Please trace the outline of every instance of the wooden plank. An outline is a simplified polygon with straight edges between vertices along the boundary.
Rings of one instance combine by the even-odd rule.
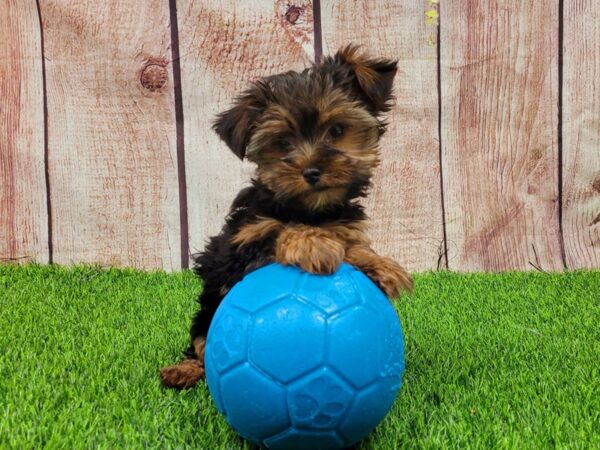
[[[567,267],[572,268],[587,268],[600,267],[600,0],[572,0],[564,2],[563,91],[563,227]]]
[[[0,261],[48,261],[48,221],[46,199],[44,155],[44,125],[41,32],[35,0],[9,0],[2,2],[0,9],[0,195]]]
[[[82,2],[74,0],[48,0],[41,4],[47,62],[49,164],[55,261],[61,263],[82,262],[150,268],[178,269],[181,264],[174,97],[171,67],[169,3],[161,0],[133,1]]]
[[[342,46],[352,42],[363,45],[367,53],[399,59],[399,69],[395,81],[396,104],[389,118],[390,126],[382,141],[382,162],[374,179],[374,188],[366,203],[371,220],[371,235],[376,251],[394,258],[411,270],[427,270],[446,265],[443,256],[443,218],[441,200],[438,127],[437,65],[435,44],[437,39],[435,25],[427,25],[425,13],[432,8],[425,2],[372,1],[364,0],[353,2],[338,0],[323,0],[321,13],[324,52],[331,54]]]
[[[312,2],[305,0],[296,2],[291,6],[287,1],[177,0],[177,11],[179,30],[184,116],[185,149],[190,246],[191,253],[202,249],[207,238],[219,231],[235,195],[249,180],[254,168],[250,164],[240,162],[210,128],[216,114],[228,108],[236,94],[246,86],[250,80],[288,70],[299,70],[306,66],[313,57],[313,33]]]
[[[441,64],[443,173],[449,265],[450,269],[497,271],[513,269],[533,269],[532,264],[543,270],[557,270],[563,268],[558,215],[558,22],[558,0],[539,2],[465,0],[458,2],[441,1]]]

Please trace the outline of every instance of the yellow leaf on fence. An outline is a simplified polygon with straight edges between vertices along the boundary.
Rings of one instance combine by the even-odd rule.
[[[432,9],[425,12],[426,17],[425,21],[427,25],[437,25],[437,20],[439,16],[439,14],[437,10],[436,9]]]

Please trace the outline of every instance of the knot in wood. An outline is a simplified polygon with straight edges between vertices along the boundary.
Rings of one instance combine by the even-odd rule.
[[[162,88],[166,85],[168,76],[167,70],[164,66],[156,64],[149,64],[141,71],[140,81],[143,87],[148,90],[153,92],[158,90]]]
[[[598,174],[592,183],[592,186],[594,190],[600,193],[600,174]]]
[[[295,24],[298,20],[300,16],[303,11],[303,8],[293,5],[288,7],[288,9],[285,14],[285,17],[288,22],[292,24]]]

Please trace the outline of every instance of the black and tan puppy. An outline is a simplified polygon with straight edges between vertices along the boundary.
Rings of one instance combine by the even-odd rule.
[[[258,166],[251,185],[240,192],[234,201],[221,234],[211,239],[205,250],[195,258],[195,271],[204,281],[203,291],[199,299],[200,309],[192,320],[191,343],[182,362],[162,369],[160,374],[163,385],[188,389],[204,376],[204,345],[211,320],[222,298],[246,273],[273,261],[286,265],[295,265],[309,272],[320,274],[333,273],[344,260],[366,273],[390,297],[395,296],[403,289],[411,290],[411,279],[404,269],[392,260],[375,254],[364,231],[366,216],[358,200],[367,194],[374,168],[379,164],[378,142],[386,128],[381,116],[390,109],[396,62],[384,59],[371,59],[360,54],[357,47],[350,46],[301,72],[288,72],[258,80],[237,99],[233,107],[217,117],[213,128],[239,158],[246,158]]]

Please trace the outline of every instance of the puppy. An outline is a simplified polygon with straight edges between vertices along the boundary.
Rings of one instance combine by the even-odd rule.
[[[204,359],[205,341],[212,318],[219,304],[228,291],[249,272],[274,261],[284,265],[294,265],[314,274],[331,274],[345,260],[369,276],[390,298],[412,288],[411,278],[403,268],[391,259],[377,255],[372,249],[365,233],[366,215],[358,200],[367,195],[374,169],[379,163],[378,143],[387,126],[381,116],[390,110],[393,80],[396,73],[396,61],[370,58],[361,54],[356,46],[351,45],[302,72],[287,72],[257,80],[236,99],[232,108],[218,115],[213,129],[235,154],[256,164],[256,171],[250,186],[242,190],[234,200],[221,233],[210,239],[204,251],[195,257],[195,272],[205,282],[199,300],[200,308],[192,320],[190,345],[182,363],[161,369],[161,382],[167,387],[188,388],[204,377]]]

